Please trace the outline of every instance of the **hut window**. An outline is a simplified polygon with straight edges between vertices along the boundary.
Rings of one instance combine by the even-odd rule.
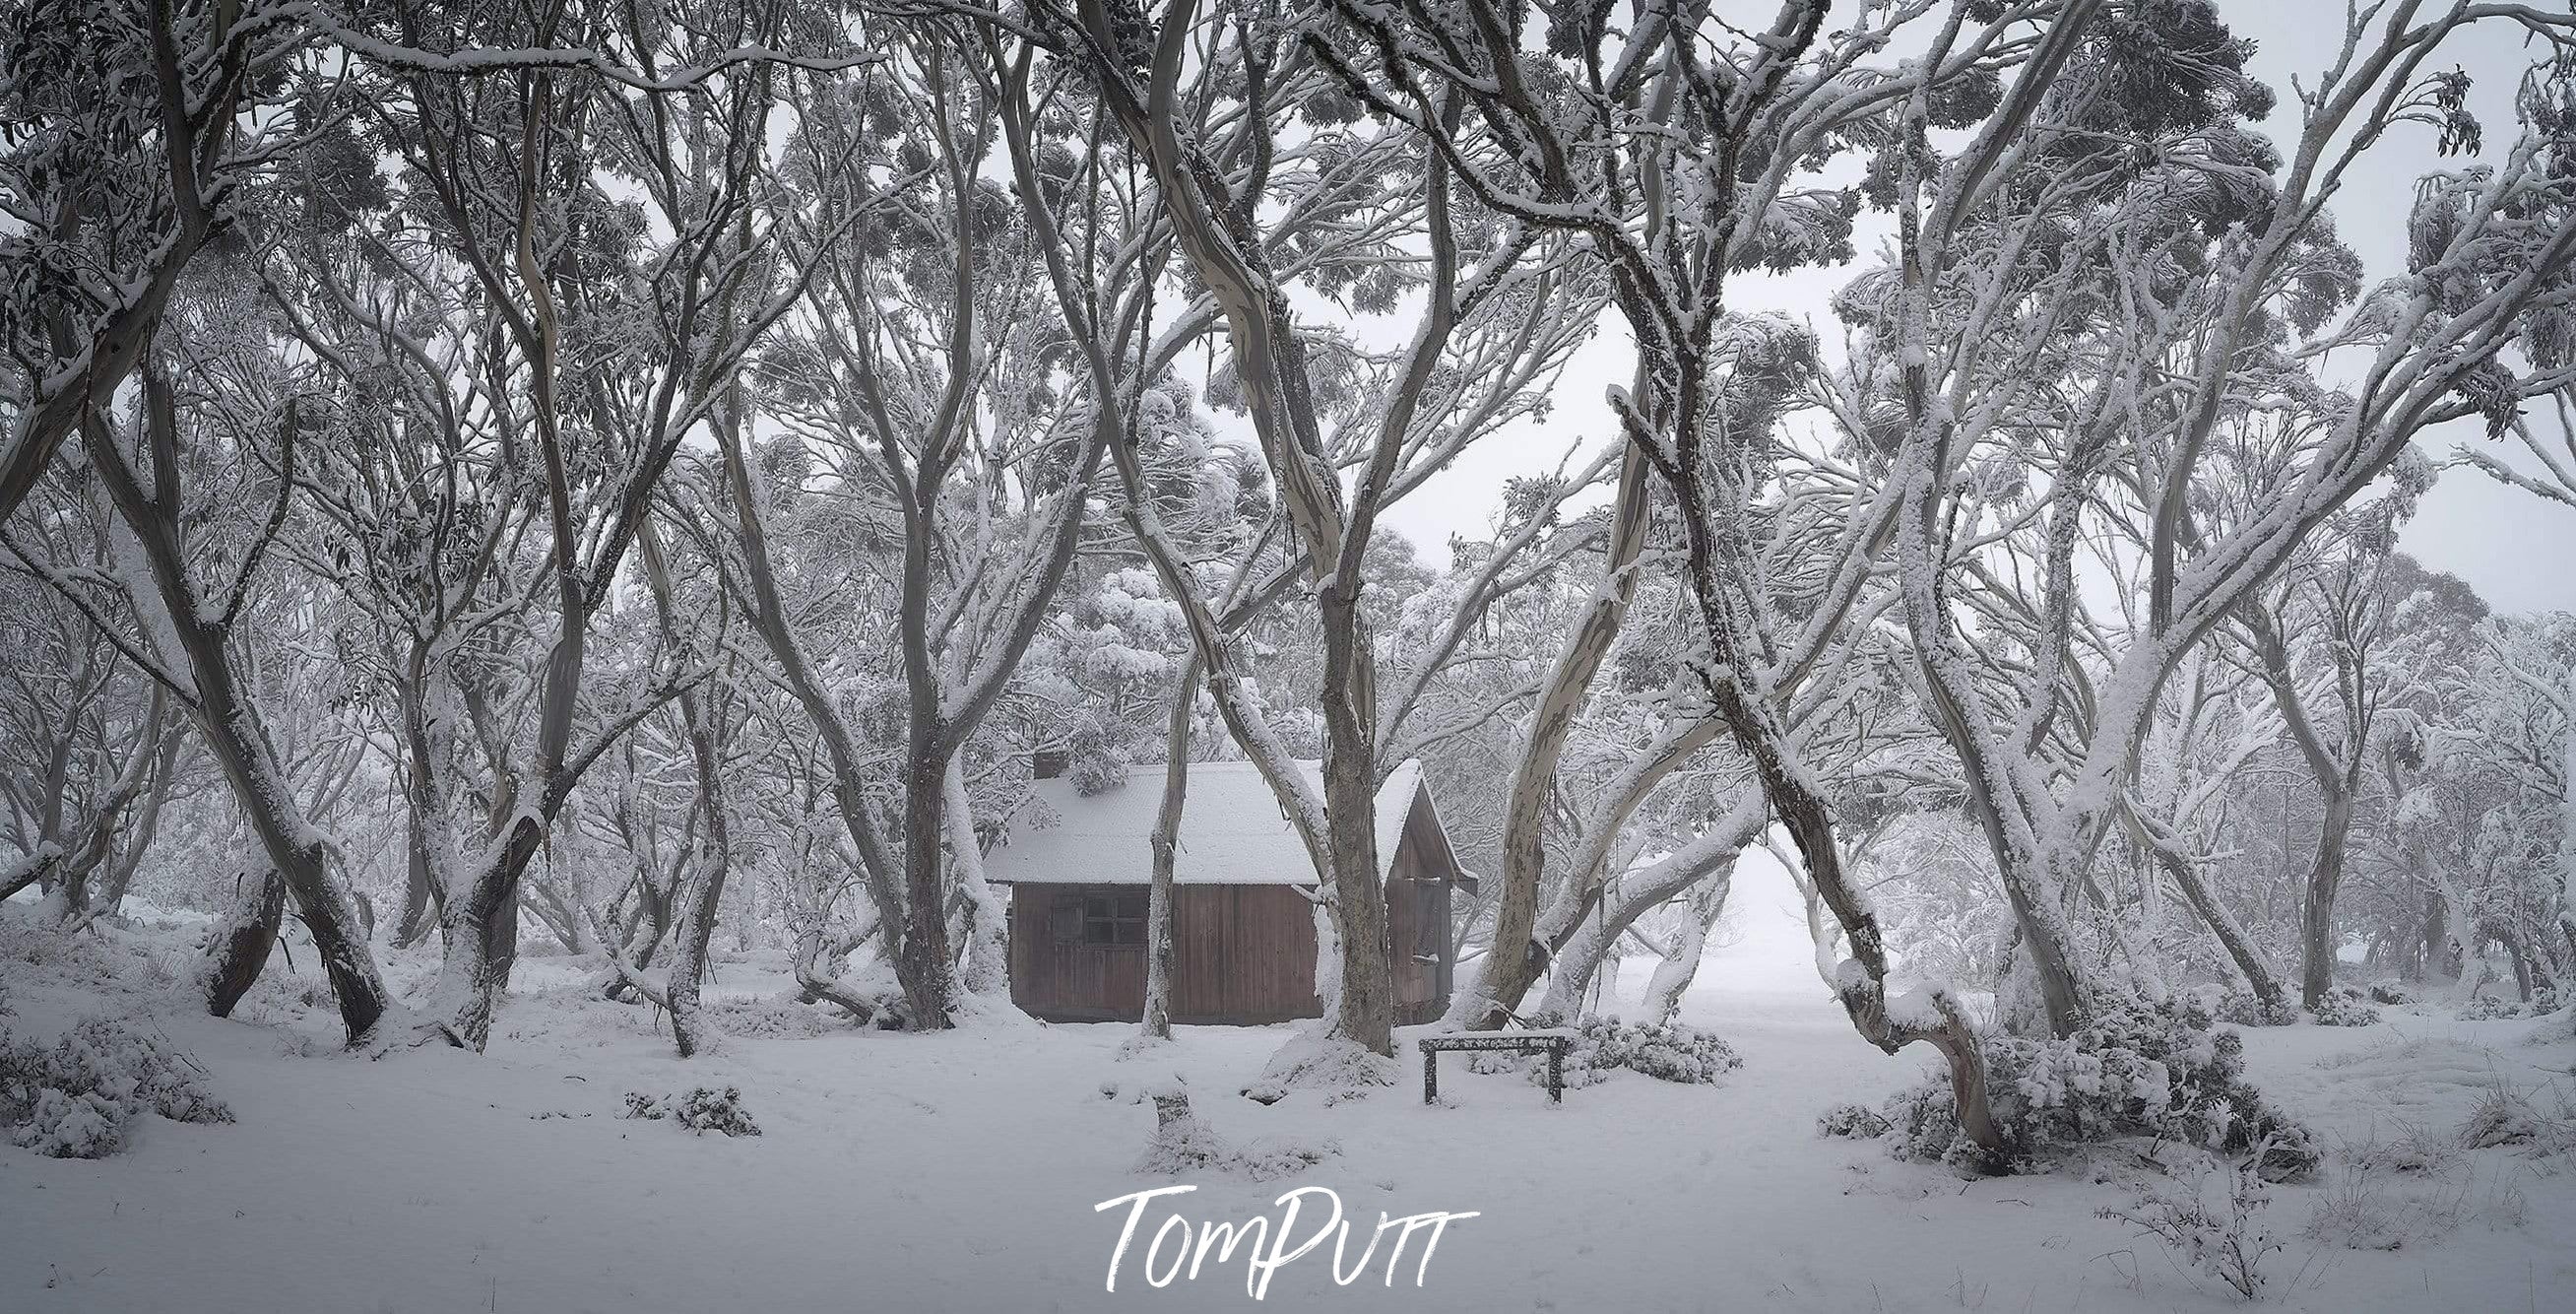
[[[1084,898],[1082,944],[1095,947],[1139,947],[1143,945],[1147,892],[1139,889],[1088,893]]]
[[[1058,944],[1074,944],[1082,939],[1084,904],[1078,895],[1069,898],[1060,897],[1049,907],[1049,929],[1052,940]]]

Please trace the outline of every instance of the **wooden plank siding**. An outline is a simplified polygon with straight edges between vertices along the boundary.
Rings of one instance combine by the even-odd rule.
[[[1275,885],[1184,885],[1175,888],[1173,1021],[1185,1024],[1254,1025],[1320,1016],[1313,971],[1316,945],[1311,902],[1294,887]],[[1021,884],[1013,886],[1011,917],[1011,977],[1013,1002],[1029,1014],[1051,1021],[1136,1021],[1142,1017],[1146,959],[1142,947],[1095,946],[1057,937],[1054,914],[1060,904],[1078,905],[1087,894],[1137,890],[1136,886]]]

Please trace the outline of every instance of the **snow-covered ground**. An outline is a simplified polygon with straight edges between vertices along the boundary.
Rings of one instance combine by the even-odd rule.
[[[2229,1307],[2233,1295],[2095,1209],[2127,1203],[2135,1165],[1975,1182],[1815,1133],[1815,1114],[1837,1100],[1875,1100],[1924,1071],[1924,1056],[1885,1057],[1859,1041],[1817,985],[1783,887],[1739,894],[1740,935],[1711,954],[1683,1013],[1735,1042],[1745,1065],[1717,1087],[1674,1086],[1624,1072],[1551,1108],[1539,1087],[1444,1059],[1440,1108],[1408,1084],[1334,1107],[1303,1093],[1268,1108],[1238,1098],[1285,1031],[1192,1028],[1162,1057],[1120,1061],[1128,1026],[1043,1026],[1012,1015],[935,1037],[857,1031],[734,1037],[714,1059],[677,1061],[646,1011],[588,999],[577,963],[529,959],[486,1056],[424,1050],[374,1062],[333,1053],[330,1012],[299,997],[313,978],[273,975],[230,1023],[194,1016],[171,985],[189,933],[109,931],[71,946],[0,910],[0,979],[17,1031],[44,1035],[92,1012],[143,1013],[203,1065],[240,1120],[216,1127],[152,1121],[131,1153],[100,1161],[55,1161],[0,1147],[0,1309],[263,1311],[1062,1310],[1247,1308],[1242,1256],[1158,1290],[1144,1282],[1141,1252],[1173,1209],[1200,1223],[1277,1216],[1281,1191],[1324,1185],[1361,1220],[1344,1272],[1379,1216],[1458,1210],[1417,1288],[1418,1235],[1387,1287],[1382,1254],[1353,1286],[1335,1286],[1329,1245],[1278,1270],[1264,1303],[1289,1307],[1516,1310],[2167,1310]],[[2268,1261],[2273,1302],[2294,1310],[2576,1310],[2576,1161],[2517,1149],[2447,1152],[2429,1173],[2357,1172],[2349,1147],[2411,1136],[2442,1144],[2498,1081],[2552,1099],[2569,1091],[2576,1040],[2531,1041],[2543,1024],[2400,1017],[2364,1031],[2294,1027],[2253,1033],[2250,1061],[2264,1088],[2336,1148],[2319,1183],[2277,1189],[2266,1219],[2288,1247]],[[1148,1208],[1113,1295],[1103,1284],[1126,1211],[1095,1203],[1175,1181],[1134,1170],[1155,1118],[1149,1105],[1103,1097],[1104,1083],[1139,1086],[1178,1070],[1220,1135],[1339,1146],[1320,1165],[1271,1183],[1191,1178],[1198,1191]],[[620,1117],[628,1091],[655,1094],[734,1085],[766,1134],[733,1140]],[[756,1004],[738,1016],[804,1021],[803,1010],[757,1005],[783,989],[775,961],[725,962],[714,995]],[[2322,1206],[2385,1221],[2399,1249],[2359,1250],[2304,1234]],[[388,970],[423,976],[428,958],[395,954]],[[1310,1232],[1322,1198],[1309,1197],[1296,1232]]]

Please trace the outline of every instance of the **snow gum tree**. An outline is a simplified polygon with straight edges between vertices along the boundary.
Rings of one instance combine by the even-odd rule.
[[[1611,397],[1625,434],[1678,504],[1686,574],[1706,650],[1696,668],[1714,717],[1750,761],[1769,809],[1788,830],[1852,951],[1831,982],[1861,1032],[1890,1052],[1921,1038],[1951,1057],[1960,1108],[1975,1140],[1991,1142],[1976,1051],[1965,1015],[1938,989],[1890,1010],[1883,936],[1859,888],[1845,878],[1825,784],[1805,760],[1787,714],[1799,687],[1842,642],[1896,508],[1888,492],[1849,498],[1833,553],[1790,600],[1763,576],[1752,546],[1752,516],[1777,457],[1766,423],[1741,424],[1745,399],[1768,392],[1812,358],[1812,343],[1787,326],[1731,316],[1727,281],[1736,272],[1848,259],[1858,193],[1817,183],[1811,170],[1857,140],[1884,139],[1900,106],[1939,103],[1951,122],[1974,123],[1996,105],[2001,67],[2021,66],[2017,95],[2026,101],[2057,72],[2095,7],[2086,4],[1877,8],[1828,33],[1828,4],[1788,2],[1756,33],[1733,28],[1707,6],[1641,7],[1620,25],[1610,9],[1545,12],[1489,6],[1336,6],[1305,44],[1373,108],[1418,132],[1482,202],[1514,220],[1578,236],[1603,265],[1638,352],[1638,387]],[[1508,871],[1491,963],[1509,978],[1530,975],[1529,959],[1515,953],[1543,847],[1506,836]],[[1895,69],[1871,65],[1899,28],[1938,28],[1928,54]],[[1592,660],[1578,643],[1563,668],[1576,688]]]
[[[1967,150],[1947,159],[1929,148],[1929,99],[1910,104],[1891,167],[1899,239],[1894,265],[1845,291],[1843,312],[1867,337],[1852,366],[1854,394],[1882,379],[1902,402],[1888,435],[1890,484],[1905,491],[1894,547],[1919,677],[1938,726],[1958,755],[2015,915],[2029,1008],[2006,1013],[2063,1037],[2088,1009],[2075,918],[2159,696],[2176,665],[2432,423],[2493,410],[2519,387],[2497,362],[2529,312],[2559,300],[2576,233],[2544,204],[2565,186],[2539,123],[2491,169],[2430,179],[2423,204],[2446,218],[2441,240],[2402,278],[2357,302],[2357,262],[2335,244],[2325,207],[2376,142],[2413,122],[2432,125],[2449,148],[2469,145],[2452,75],[2425,75],[2425,62],[2478,8],[2402,6],[2354,15],[2335,67],[2299,100],[2300,126],[2284,157],[2237,125],[2272,100],[2240,72],[2243,53],[2205,3],[2138,6],[2067,43],[2052,81],[2020,84]],[[2104,520],[2135,533],[2135,552],[2111,552],[2103,567],[2137,582],[2145,613],[2113,631],[2086,616],[2075,566]],[[2251,488],[2241,503],[2206,495],[2219,478]],[[2337,352],[2358,359],[2356,383],[2334,386]]]
[[[1278,12],[1204,12],[1186,2],[1149,16],[1086,2],[1048,11],[1021,37],[1049,53],[1048,72],[1076,69],[1101,118],[1150,179],[1161,208],[1141,255],[1188,272],[1212,315],[1229,349],[1223,388],[1250,420],[1310,595],[1323,668],[1313,690],[1323,724],[1321,789],[1296,770],[1228,658],[1213,608],[1186,604],[1195,652],[1231,730],[1277,796],[1317,865],[1335,962],[1321,965],[1331,1035],[1382,1056],[1392,1053],[1386,917],[1375,845],[1374,799],[1419,692],[1381,690],[1376,622],[1364,603],[1365,576],[1383,510],[1468,443],[1517,416],[1581,334],[1584,316],[1563,314],[1562,254],[1538,251],[1539,233],[1507,217],[1464,210],[1442,161],[1409,168],[1402,136],[1361,123]],[[1101,297],[1059,234],[1091,230],[1033,214],[1074,339],[1085,344],[1084,379],[1128,492],[1130,524],[1172,597],[1197,599],[1198,591],[1143,498],[1142,469],[1127,459],[1133,413],[1120,403],[1157,375],[1150,346],[1112,350],[1143,317],[1137,282]],[[1296,230],[1314,222],[1369,236],[1375,268],[1351,293],[1362,308],[1412,310],[1412,335],[1400,350],[1373,360],[1293,314],[1290,292],[1303,275],[1328,294],[1352,287],[1351,274],[1316,261]],[[1033,118],[1012,142],[1024,205],[1044,198]],[[991,61],[1013,79],[1027,78],[1031,56],[998,48]],[[1283,199],[1285,217],[1264,214],[1261,197]],[[1488,600],[1504,568],[1474,593]]]

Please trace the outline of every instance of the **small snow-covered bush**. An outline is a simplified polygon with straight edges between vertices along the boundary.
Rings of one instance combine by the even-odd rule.
[[[2279,1001],[2267,1002],[2248,988],[2240,985],[2229,988],[2220,995],[2213,1010],[2216,1020],[2242,1026],[2268,1027],[2289,1025],[2297,1021],[2298,1011],[2294,1006]]]
[[[1818,1131],[1821,1136],[1860,1139],[1874,1139],[1887,1133],[1892,1125],[1886,1117],[1862,1104],[1846,1103],[1830,1108],[1818,1118]]]
[[[2302,1177],[2314,1169],[2321,1154],[2308,1132],[2276,1111],[2244,1077],[2241,1033],[2215,1029],[2206,1008],[2185,996],[2157,1002],[2107,992],[2097,997],[2090,1021],[2067,1039],[2000,1035],[1981,1038],[1991,1110],[2005,1146],[2001,1164],[1964,1135],[1946,1070],[1894,1096],[1883,1107],[1891,1152],[1904,1159],[1945,1162],[1981,1171],[2004,1171],[2084,1143],[2132,1137],[2171,1141],[2222,1154],[2261,1154],[2261,1173],[2274,1182]]]
[[[1742,1060],[1727,1042],[1713,1032],[1677,1023],[1625,1023],[1614,1017],[1586,1017],[1576,1025],[1577,1036],[1564,1059],[1564,1083],[1571,1087],[1588,1086],[1607,1079],[1607,1071],[1622,1068],[1661,1080],[1684,1084],[1714,1084],[1727,1072],[1742,1066]],[[1531,1081],[1544,1083],[1547,1074],[1543,1057],[1529,1064]]]
[[[135,1121],[147,1111],[182,1122],[222,1123],[234,1120],[227,1106],[206,1089],[195,1066],[166,1042],[105,1016],[82,1020],[50,1046],[0,1030],[0,1116],[13,1143],[52,1157],[96,1158],[117,1152],[131,1142]]]
[[[682,1096],[651,1097],[634,1091],[625,1096],[627,1119],[672,1120],[700,1135],[712,1130],[730,1137],[762,1135],[761,1131],[742,1104],[739,1088],[727,1087],[720,1092],[701,1086]]]
[[[2128,1207],[2099,1209],[2096,1216],[2126,1222],[2156,1238],[2183,1263],[2217,1277],[2246,1301],[2258,1299],[2269,1278],[2261,1269],[2266,1258],[2285,1249],[2284,1243],[2263,1225],[2260,1215],[2270,1196],[2258,1164],[2260,1155],[2224,1172],[2224,1194],[2213,1202],[2209,1173],[2187,1190],[2145,1190]]]
[[[2317,1006],[2309,1011],[2316,1025],[2338,1027],[2357,1027],[2373,1025],[2380,1021],[2380,1014],[2360,992],[2346,987],[2338,987],[2323,996]]]
[[[54,1087],[40,1088],[27,1118],[10,1132],[13,1143],[46,1157],[96,1159],[117,1153],[128,1145],[132,1109],[95,1093],[69,1094]]]
[[[2457,1011],[2458,1020],[2473,1021],[2509,1019],[2521,1016],[2523,1009],[2521,1003],[2497,996],[2477,995],[2464,1002]]]

